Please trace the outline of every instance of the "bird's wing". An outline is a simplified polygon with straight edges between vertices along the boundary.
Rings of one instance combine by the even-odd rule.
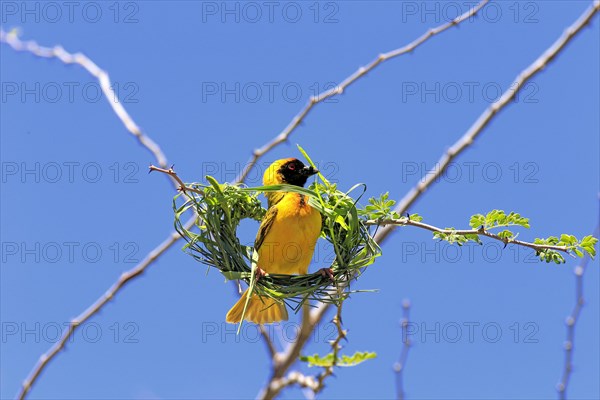
[[[257,234],[254,245],[254,250],[258,251],[267,235],[272,225],[275,220],[277,213],[278,212],[277,207],[271,207],[267,212],[263,220],[262,221]]]

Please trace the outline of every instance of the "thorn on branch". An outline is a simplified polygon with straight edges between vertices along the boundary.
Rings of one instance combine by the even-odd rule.
[[[395,364],[394,362],[393,368],[394,372],[399,373],[402,369],[403,368],[402,364],[401,364],[397,362]]]

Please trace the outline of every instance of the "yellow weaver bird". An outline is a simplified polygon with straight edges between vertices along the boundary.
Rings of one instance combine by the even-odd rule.
[[[319,212],[308,204],[307,196],[292,192],[267,192],[268,210],[259,228],[254,246],[258,254],[256,277],[259,278],[269,273],[278,274],[306,274],[313,255],[315,246],[321,232],[322,220]],[[319,172],[311,166],[306,166],[300,161],[294,158],[287,158],[274,161],[264,173],[263,182],[264,186],[284,183],[303,187],[309,177]],[[273,323],[289,319],[285,305],[267,297],[252,295],[249,300],[244,319],[257,324]],[[240,323],[248,292],[248,288],[227,314],[226,321],[230,323]],[[332,278],[331,270],[323,270]]]

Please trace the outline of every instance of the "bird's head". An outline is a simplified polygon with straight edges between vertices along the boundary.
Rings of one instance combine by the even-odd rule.
[[[269,185],[280,184],[284,183],[303,187],[309,177],[319,172],[319,171],[311,166],[305,166],[300,160],[293,158],[287,158],[275,161],[266,170],[263,177],[263,185]]]

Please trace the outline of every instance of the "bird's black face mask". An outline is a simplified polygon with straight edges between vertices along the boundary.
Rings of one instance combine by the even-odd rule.
[[[302,187],[304,186],[309,176],[311,176],[319,172],[319,171],[311,166],[305,166],[300,160],[294,159],[282,165],[282,167],[278,170],[282,177],[283,183],[295,185]]]

